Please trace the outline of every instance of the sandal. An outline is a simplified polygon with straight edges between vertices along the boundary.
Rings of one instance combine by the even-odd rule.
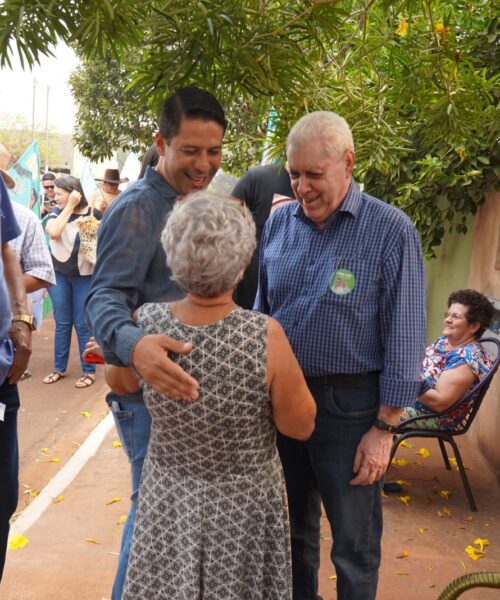
[[[47,384],[51,384],[57,382],[66,376],[66,372],[60,372],[54,371],[46,376],[43,380],[43,383]]]
[[[75,386],[75,387],[80,388],[85,388],[91,386],[94,382],[96,377],[92,374],[82,374],[82,376],[76,381]]]

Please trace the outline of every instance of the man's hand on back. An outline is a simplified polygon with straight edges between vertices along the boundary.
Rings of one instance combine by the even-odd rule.
[[[192,350],[192,344],[177,341],[165,335],[146,335],[137,341],[132,354],[132,364],[144,380],[160,392],[173,398],[187,400],[197,400],[199,393],[199,383],[189,375],[178,365],[168,357],[167,352],[186,354]]]

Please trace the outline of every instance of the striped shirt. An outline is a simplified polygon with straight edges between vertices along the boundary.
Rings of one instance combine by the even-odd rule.
[[[401,211],[360,191],[353,180],[344,201],[321,230],[306,216],[298,203],[290,203],[277,210],[266,224],[260,252],[259,287],[254,308],[276,318],[282,325],[306,376],[313,377],[342,373],[351,374],[380,370],[381,404],[398,407],[413,403],[419,391],[419,373],[425,348],[426,321],[425,310],[425,276],[419,236],[410,219]]]

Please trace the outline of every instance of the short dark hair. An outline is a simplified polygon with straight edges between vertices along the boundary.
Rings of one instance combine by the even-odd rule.
[[[227,125],[223,108],[213,94],[205,90],[195,87],[185,87],[177,90],[165,101],[160,114],[160,118],[159,131],[168,144],[178,133],[180,129],[182,118],[201,119],[205,121],[214,121],[220,124],[225,132]]]
[[[46,180],[54,181],[56,178],[55,174],[51,172],[46,172],[48,173],[44,173],[41,179],[43,181],[48,181]]]
[[[66,191],[70,193],[75,190],[81,194],[81,198],[80,203],[76,206],[74,210],[80,210],[88,206],[87,200],[80,182],[76,177],[69,175],[65,175],[60,177],[55,180],[55,186]]]
[[[475,290],[469,289],[464,289],[451,293],[448,299],[448,309],[453,303],[458,303],[467,307],[466,318],[469,324],[479,323],[480,327],[474,335],[476,339],[480,338],[486,329],[490,326],[494,313],[494,307],[487,297]]]

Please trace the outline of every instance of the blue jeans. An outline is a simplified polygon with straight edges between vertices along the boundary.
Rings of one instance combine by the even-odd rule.
[[[69,358],[72,330],[74,325],[77,334],[82,372],[88,374],[95,373],[95,365],[87,363],[83,360],[82,356],[86,344],[91,336],[91,331],[85,322],[84,304],[90,288],[92,276],[69,276],[56,271],[56,286],[48,288],[54,311],[54,317],[56,326],[54,348],[54,363],[55,371],[62,372],[66,371]]]
[[[139,489],[143,465],[149,442],[151,422],[151,418],[142,398],[142,391],[126,396],[119,396],[111,392],[107,395],[106,400],[111,409],[119,436],[131,466],[132,489],[130,510],[123,531],[118,566],[112,592],[112,600],[121,600],[125,581],[133,534]]]
[[[375,600],[381,552],[380,546],[382,531],[381,481],[369,486],[352,486],[348,483],[354,476],[352,467],[357,446],[362,437],[371,427],[378,411],[379,401],[378,372],[362,375],[341,375],[322,378],[308,378],[307,383],[317,403],[316,429],[308,441],[302,443],[279,434],[278,447],[284,469],[290,512],[292,546],[293,600],[322,600],[318,593],[318,576],[320,552],[320,522],[322,501],[331,527],[334,543],[331,552],[331,558],[336,568],[338,600]]]
[[[9,530],[9,520],[14,513],[18,502],[18,477],[19,467],[17,425],[17,415],[20,404],[17,385],[12,385],[5,381],[0,387],[0,402],[6,405],[4,420],[0,422],[0,581],[2,577],[5,561]]]

